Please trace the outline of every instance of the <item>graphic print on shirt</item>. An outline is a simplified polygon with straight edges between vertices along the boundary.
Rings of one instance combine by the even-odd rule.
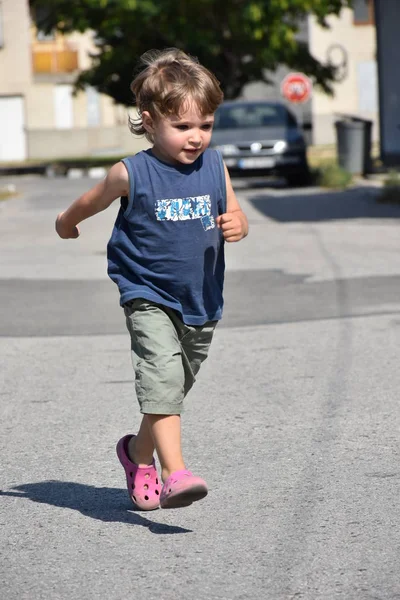
[[[211,214],[211,200],[210,195],[183,198],[165,199],[158,200],[155,204],[155,212],[157,220],[162,221],[171,221],[200,219],[205,231],[215,228],[215,222],[214,218]]]

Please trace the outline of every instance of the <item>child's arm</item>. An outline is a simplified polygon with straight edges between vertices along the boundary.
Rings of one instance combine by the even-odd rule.
[[[247,218],[241,208],[234,192],[228,171],[225,165],[224,166],[226,182],[227,206],[227,212],[217,217],[216,221],[218,226],[222,231],[225,241],[230,242],[237,242],[247,236],[248,232],[248,223]]]
[[[105,179],[96,185],[77,199],[71,205],[66,211],[59,214],[57,218],[55,227],[58,234],[62,239],[77,238],[80,234],[78,224],[82,221],[106,209],[113,201],[121,196],[128,196],[129,184],[128,174],[126,168],[121,161],[111,167]]]

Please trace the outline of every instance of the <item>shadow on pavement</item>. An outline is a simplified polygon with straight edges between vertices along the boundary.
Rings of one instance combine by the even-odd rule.
[[[0,491],[0,496],[27,498],[32,501],[79,511],[82,515],[105,522],[117,522],[147,527],[151,533],[162,535],[169,534],[190,533],[192,530],[176,526],[171,526],[167,524],[154,522],[135,512],[131,504],[127,505],[127,491],[123,489],[107,488],[99,488],[79,483],[51,480],[42,482],[23,484],[13,487],[11,491]]]
[[[380,275],[345,278],[318,232],[312,231],[315,240],[335,276],[334,281],[311,281],[310,273],[293,274],[277,269],[256,269],[227,271],[225,287],[226,310],[219,327],[237,327],[352,317],[399,312],[400,275]],[[105,280],[35,280],[9,279],[0,281],[0,294],[2,309],[0,324],[0,337],[31,337],[113,335],[127,335],[122,312],[116,300],[112,283]],[[104,379],[107,384],[132,384],[130,380],[112,380]],[[53,350],[61,361],[65,348],[60,345],[59,350]],[[118,352],[127,352],[125,346],[121,346]],[[373,235],[373,228],[367,235]],[[346,303],[341,302],[345,295]]]
[[[380,219],[389,219],[400,218],[400,205],[382,204],[377,202],[378,189],[359,186],[342,191],[324,191],[313,188],[308,188],[308,192],[304,190],[300,194],[297,189],[292,195],[288,194],[283,196],[265,194],[250,197],[249,202],[262,214],[278,222],[311,222],[365,218]]]

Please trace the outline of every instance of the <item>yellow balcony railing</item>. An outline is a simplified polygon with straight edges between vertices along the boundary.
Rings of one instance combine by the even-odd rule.
[[[33,69],[33,73],[38,74],[67,73],[72,72],[78,69],[78,52],[73,50],[61,50],[39,51],[32,51]]]

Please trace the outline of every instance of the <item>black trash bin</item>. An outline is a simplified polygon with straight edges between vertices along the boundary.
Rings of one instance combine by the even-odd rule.
[[[356,117],[346,117],[335,122],[337,138],[337,142],[338,162],[340,167],[353,174],[360,174],[365,175],[371,172],[371,163],[372,121]]]

